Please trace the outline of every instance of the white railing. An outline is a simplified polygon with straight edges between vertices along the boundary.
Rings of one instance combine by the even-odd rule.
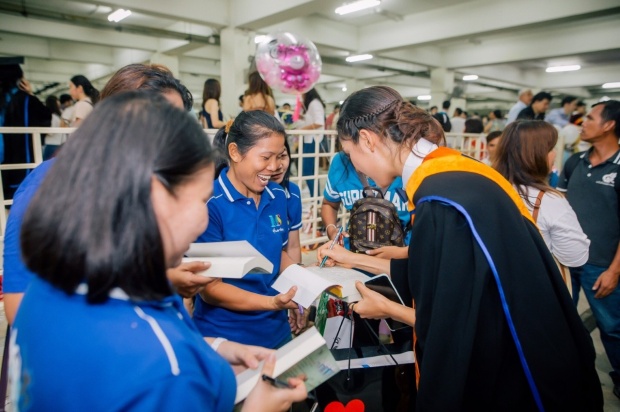
[[[322,194],[327,177],[328,170],[327,166],[336,152],[336,132],[332,130],[314,130],[310,131],[290,130],[288,138],[292,150],[291,157],[293,165],[290,180],[298,185],[302,190],[302,197],[303,223],[301,241],[302,246],[316,245],[327,240],[326,236],[322,234],[321,228],[320,207],[323,198]],[[33,142],[34,154],[33,152],[34,162],[17,164],[0,164],[0,174],[6,170],[14,170],[33,169],[42,162],[42,156],[41,135],[46,134],[64,133],[69,134],[76,130],[71,128],[11,127],[0,127],[0,134],[8,135],[13,134],[29,134]],[[447,133],[446,138],[446,146],[454,148],[476,159],[482,159],[486,152],[484,135]],[[304,153],[302,141],[304,135],[323,135],[328,141],[328,152],[321,152],[317,141],[314,153]],[[314,158],[314,174],[306,176],[301,176],[303,158]],[[0,232],[3,236],[6,225],[7,213],[0,213]],[[0,187],[0,202],[5,207],[12,204],[13,199],[5,199],[1,184]],[[345,225],[349,215],[342,207],[337,215]],[[315,196],[310,197],[307,187],[307,181],[312,181]],[[212,139],[217,130],[209,129],[205,132]],[[328,159],[325,163],[320,162],[322,158]]]

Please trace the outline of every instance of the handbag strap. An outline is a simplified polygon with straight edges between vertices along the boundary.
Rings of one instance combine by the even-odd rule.
[[[384,198],[385,194],[383,190],[378,187],[370,185],[370,183],[368,180],[367,176],[363,174],[356,170],[356,173],[359,179],[363,186],[363,197],[367,197],[371,196],[374,197],[378,197],[375,195],[370,195],[367,193],[372,193],[379,194],[382,196],[379,198]]]
[[[370,184],[367,178],[367,176],[356,170],[356,173],[360,181],[364,187],[366,187],[370,186]]]
[[[532,216],[535,223],[537,223],[537,220],[542,199],[545,193],[545,191],[541,190],[540,191],[536,199],[536,201],[533,207],[533,209]]]

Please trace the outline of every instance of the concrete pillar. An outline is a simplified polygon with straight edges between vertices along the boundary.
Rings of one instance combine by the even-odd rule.
[[[171,56],[156,52],[151,56],[150,60],[150,64],[160,64],[166,66],[173,74],[177,79],[179,76],[179,60],[177,56]]]
[[[431,94],[432,98],[429,107],[436,106],[441,111],[442,102],[449,99],[454,87],[454,72],[443,68],[431,69]],[[452,104],[451,109],[452,111]]]
[[[221,83],[222,93],[220,101],[223,114],[225,119],[236,116],[239,112],[238,96],[244,93],[247,87],[248,69],[250,66],[250,56],[254,55],[255,47],[254,38],[243,32],[234,28],[227,27],[221,30],[220,35],[220,42],[221,58],[220,62],[221,74]]]

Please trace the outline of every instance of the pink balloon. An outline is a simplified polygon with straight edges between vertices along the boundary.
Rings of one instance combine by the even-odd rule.
[[[257,48],[256,55],[256,64],[258,72],[269,86],[282,92],[294,94],[304,93],[313,88],[320,76],[322,64],[320,56],[316,47],[312,42],[302,37],[289,32],[280,31],[268,36]]]

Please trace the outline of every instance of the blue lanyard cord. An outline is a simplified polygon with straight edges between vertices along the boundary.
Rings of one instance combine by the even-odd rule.
[[[438,196],[428,196],[419,200],[416,205],[416,209],[422,203],[433,201],[437,201],[451,206],[458,210],[466,219],[469,225],[473,235],[476,241],[483,252],[491,269],[497,285],[500,298],[509,329],[513,338],[521,363],[533,396],[539,411],[544,412],[544,408],[540,396],[527,362],[525,358],[521,344],[516,331],[502,285],[495,265],[489,252],[477,231],[470,216],[464,208],[459,204],[449,199]]]

